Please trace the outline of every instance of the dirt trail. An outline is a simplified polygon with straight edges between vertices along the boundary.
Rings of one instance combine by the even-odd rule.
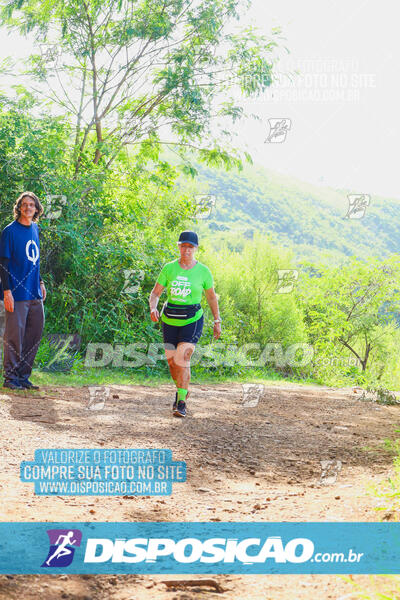
[[[88,410],[89,393],[87,388],[47,388],[42,397],[0,391],[1,456],[0,495],[3,521],[373,521],[381,519],[376,511],[377,499],[367,494],[367,485],[385,480],[392,467],[392,457],[383,447],[384,439],[396,437],[394,430],[400,426],[400,408],[360,401],[351,388],[342,389],[288,384],[265,386],[264,394],[256,407],[243,406],[241,384],[194,385],[189,403],[189,417],[183,421],[170,417],[174,387],[112,386],[103,410]],[[175,459],[187,462],[187,483],[174,484],[172,497],[118,497],[34,497],[32,484],[19,482],[19,461],[33,459],[35,448],[171,448]],[[49,599],[186,600],[197,598],[221,597],[225,599],[316,600],[352,598],[352,586],[339,576],[318,575],[214,576],[226,591],[221,595],[206,589],[169,591],[160,580],[191,578],[187,576],[43,576],[0,576],[0,599]],[[340,460],[343,466],[334,485],[320,485],[321,462],[325,460]],[[354,580],[368,587],[368,576],[354,576]]]

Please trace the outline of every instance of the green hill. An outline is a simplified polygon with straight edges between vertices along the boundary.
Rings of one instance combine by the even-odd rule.
[[[203,239],[217,248],[225,240],[230,247],[240,250],[245,240],[253,237],[256,231],[266,234],[279,245],[292,249],[296,260],[308,259],[340,263],[347,256],[355,255],[361,257],[376,256],[383,258],[393,253],[400,253],[400,200],[371,195],[364,217],[356,219],[346,218],[349,206],[348,194],[365,193],[366,190],[337,190],[325,187],[320,187],[256,166],[246,166],[242,172],[210,168],[203,165],[195,165],[199,173],[195,183],[182,182],[183,188],[191,190],[193,194],[209,194],[215,196],[215,204],[208,218],[197,218],[190,224],[200,232]]]

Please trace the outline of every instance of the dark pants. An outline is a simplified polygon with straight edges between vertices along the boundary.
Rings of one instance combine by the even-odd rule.
[[[41,340],[44,324],[44,315],[43,302],[40,298],[36,300],[18,301],[14,301],[14,312],[5,311],[4,352],[3,362],[4,368],[4,377],[6,381],[15,382],[19,380],[27,380],[31,374],[34,360]]]
[[[1,363],[3,362],[2,357],[3,359],[3,340],[5,325],[5,313],[4,302],[0,300],[0,346],[1,344],[0,353]]]

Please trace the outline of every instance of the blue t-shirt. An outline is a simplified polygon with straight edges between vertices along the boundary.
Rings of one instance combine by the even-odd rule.
[[[42,299],[42,293],[40,287],[40,255],[39,230],[36,223],[32,223],[30,226],[24,225],[15,220],[2,231],[0,239],[0,257],[9,259],[8,267],[10,288],[15,301]],[[0,284],[0,300],[4,299],[3,291]]]

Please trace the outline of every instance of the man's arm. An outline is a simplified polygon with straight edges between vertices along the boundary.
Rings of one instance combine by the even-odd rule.
[[[10,290],[9,274],[8,267],[9,263],[9,259],[4,257],[0,257],[0,277],[3,290],[3,291]]]
[[[44,301],[45,301],[47,294],[46,288],[43,280],[40,273],[40,261],[39,264],[39,284],[41,289],[43,302]]]
[[[9,272],[8,267],[9,263],[9,259],[1,256],[0,261],[0,274],[1,282],[4,294],[4,307],[7,312],[14,312],[14,299],[10,287]]]
[[[43,279],[41,277],[40,272],[39,270],[39,274],[40,286],[43,298],[42,298],[44,302],[46,300],[47,292]]]
[[[14,312],[14,298],[11,289],[9,273],[9,264],[12,254],[12,246],[10,238],[10,228],[6,227],[2,232],[0,238],[0,260],[1,264],[0,273],[1,280],[4,293],[4,307],[7,312]]]

